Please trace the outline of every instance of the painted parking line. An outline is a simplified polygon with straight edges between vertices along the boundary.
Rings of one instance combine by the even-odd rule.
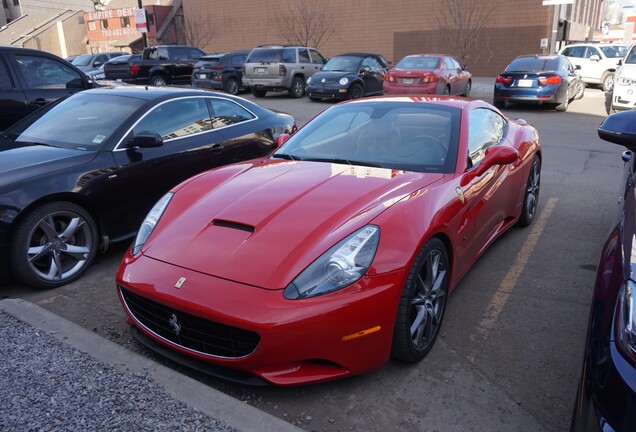
[[[558,198],[551,197],[547,202],[544,208],[532,228],[528,236],[517,255],[514,262],[498,288],[492,297],[488,307],[476,329],[476,333],[471,334],[471,341],[485,340],[493,328],[505,306],[539,240],[558,201]],[[467,358],[473,363],[478,350],[475,348]]]

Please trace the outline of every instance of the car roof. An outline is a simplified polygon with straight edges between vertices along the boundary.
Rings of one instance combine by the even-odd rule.
[[[126,85],[124,86],[113,86],[99,87],[81,92],[81,94],[106,94],[119,96],[130,97],[146,100],[169,99],[173,97],[186,96],[221,96],[236,99],[228,95],[203,89],[196,89],[184,87],[173,87],[175,86],[162,87]]]
[[[377,53],[373,53],[355,52],[349,52],[351,53],[347,53],[339,54],[333,57],[346,56],[350,56],[365,57],[374,56],[378,57],[382,57],[382,55]]]
[[[515,57],[515,59],[524,58],[528,58],[547,59],[556,59],[564,57],[563,55],[557,54],[542,55],[536,54],[529,54],[527,55],[522,55]]]
[[[471,106],[478,107],[486,107],[490,108],[492,106],[481,100],[460,97],[435,95],[421,96],[402,96],[387,95],[381,96],[369,97],[342,102],[338,105],[370,102],[373,103],[399,102],[406,103],[414,103],[432,105],[437,105],[454,107],[459,109],[463,109]]]

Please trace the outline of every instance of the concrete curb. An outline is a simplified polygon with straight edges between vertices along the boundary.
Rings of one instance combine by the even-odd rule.
[[[130,351],[36,305],[20,299],[6,299],[0,301],[0,311],[43,331],[69,346],[89,355],[98,361],[120,369],[147,375],[153,378],[154,382],[162,387],[174,398],[213,418],[220,419],[228,425],[240,431],[287,432],[298,432],[302,429],[240,401],[188,377]]]

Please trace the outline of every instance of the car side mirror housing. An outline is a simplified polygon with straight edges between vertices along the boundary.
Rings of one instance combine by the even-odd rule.
[[[290,134],[283,133],[276,137],[275,142],[276,148],[280,148],[284,143],[288,141],[291,136]]]
[[[581,65],[575,65],[574,68],[576,70],[581,70]]]
[[[97,68],[102,65],[102,62],[100,61],[95,61],[93,64],[94,67]]]
[[[141,131],[135,135],[132,139],[127,142],[127,147],[134,148],[136,147],[141,148],[153,148],[162,146],[163,142],[162,138],[158,133],[149,131]]]
[[[592,61],[598,62],[600,61],[600,57],[597,55],[593,55],[589,57],[589,60]]]
[[[465,71],[469,71],[470,69],[468,65],[464,65],[462,69]]]
[[[504,165],[513,163],[519,156],[517,150],[511,147],[496,145],[486,149],[485,156],[479,165],[475,168],[476,176],[482,176],[490,167],[497,165]]]
[[[636,151],[636,111],[632,110],[620,112],[608,116],[601,124],[598,129],[598,134],[601,139],[610,142],[624,146],[633,151]]]
[[[619,59],[617,63],[618,66],[621,66],[623,63],[622,59]]]

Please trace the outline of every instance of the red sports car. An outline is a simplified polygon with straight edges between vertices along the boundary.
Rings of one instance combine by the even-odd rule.
[[[537,131],[524,121],[508,119],[486,102],[450,97],[379,97],[338,104],[325,111],[288,139],[271,157],[215,169],[189,179],[164,196],[151,211],[117,272],[118,293],[137,338],[153,349],[179,361],[229,379],[253,383],[292,385],[328,380],[366,372],[384,364],[391,357],[410,362],[419,361],[429,352],[440,330],[448,295],[488,245],[514,224],[529,225],[535,217],[540,184],[541,148]]]
[[[458,95],[467,96],[471,93],[472,76],[466,65],[462,65],[452,56],[436,54],[417,54],[407,56],[402,59],[385,75],[383,89],[385,95],[426,94]]]

